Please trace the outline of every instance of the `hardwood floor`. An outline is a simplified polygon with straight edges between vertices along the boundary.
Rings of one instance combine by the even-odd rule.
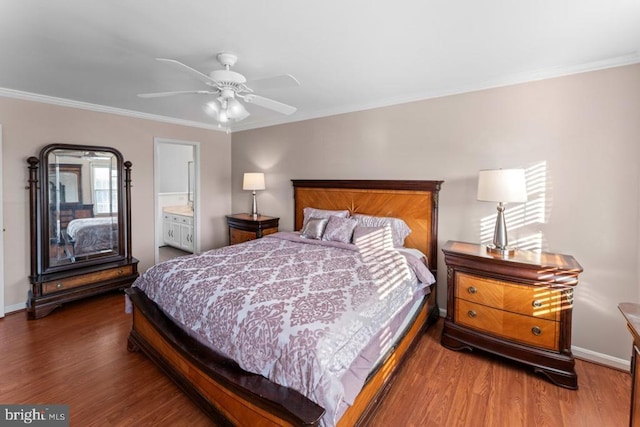
[[[127,352],[126,345],[131,319],[124,311],[124,295],[116,293],[67,304],[47,317],[28,322],[24,313],[11,314],[0,321],[0,404],[69,404],[71,426],[210,426],[214,424],[142,354]],[[439,345],[442,324],[442,319],[423,336],[370,424],[375,427],[400,426],[628,426],[631,379],[628,373],[578,360],[579,389],[574,391],[555,386],[525,368],[482,354],[450,351]]]

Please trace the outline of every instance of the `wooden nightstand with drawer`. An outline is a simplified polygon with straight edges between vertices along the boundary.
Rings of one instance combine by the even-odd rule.
[[[533,367],[534,372],[543,374],[555,384],[572,389],[577,389],[577,378],[574,359],[571,350],[571,323],[573,296],[573,288],[578,282],[578,276],[583,270],[573,257],[565,255],[517,250],[515,256],[504,258],[487,253],[484,246],[468,243],[448,241],[443,249],[447,271],[447,312],[441,341],[442,345],[452,350],[477,349],[505,357]]]
[[[279,218],[262,215],[258,215],[255,219],[252,214],[243,213],[226,215],[229,232],[229,244],[231,245],[253,240],[278,231]]]

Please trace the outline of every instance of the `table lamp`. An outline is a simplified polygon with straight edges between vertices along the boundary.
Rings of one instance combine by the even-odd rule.
[[[515,252],[515,248],[508,246],[508,242],[507,231],[504,213],[506,203],[515,202],[527,202],[527,195],[524,169],[495,169],[493,170],[480,170],[479,177],[477,195],[478,201],[485,201],[498,202],[496,223],[494,231],[493,243],[487,246],[487,252],[505,257],[512,256]]]
[[[243,182],[243,190],[252,190],[252,215],[255,220],[258,216],[258,212],[256,196],[256,190],[265,190],[265,182],[264,173],[244,173]]]

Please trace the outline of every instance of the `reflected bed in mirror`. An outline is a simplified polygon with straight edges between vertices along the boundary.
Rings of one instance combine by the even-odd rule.
[[[129,284],[137,275],[137,261],[131,255],[130,228],[130,162],[124,162],[121,153],[114,148],[65,144],[52,144],[43,148],[39,158],[32,157],[28,159],[30,173],[31,245],[32,266],[30,280],[32,284],[28,304],[29,318],[36,318],[45,315],[63,302]]]

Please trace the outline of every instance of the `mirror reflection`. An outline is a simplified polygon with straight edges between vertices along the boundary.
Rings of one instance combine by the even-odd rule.
[[[47,159],[49,222],[49,266],[58,266],[101,257],[119,254],[119,229],[118,225],[119,209],[118,203],[120,195],[118,191],[118,159],[114,153],[105,151],[92,151],[61,149],[55,149],[50,152]]]

